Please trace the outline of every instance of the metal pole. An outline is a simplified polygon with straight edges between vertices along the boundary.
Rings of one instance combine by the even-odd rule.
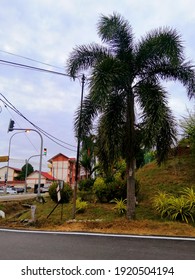
[[[29,161],[31,158],[41,156],[39,154],[37,155],[32,155],[32,156],[27,159],[29,160],[26,160],[26,164],[25,175],[25,193],[27,190],[27,179],[28,167]]]
[[[83,98],[84,89],[85,77],[83,73],[82,80],[81,98],[80,105],[80,114],[79,121],[78,134],[77,151],[76,163],[75,178],[74,190],[73,197],[73,219],[75,219],[76,213],[76,202],[77,196],[78,182],[79,164],[80,149],[81,135],[81,126],[82,116]]]
[[[7,187],[8,178],[9,170],[9,163],[10,157],[11,145],[11,141],[13,137],[17,134],[22,133],[24,133],[24,131],[20,131],[22,132],[17,132],[15,133],[10,137],[8,151],[8,156],[7,169],[6,174],[5,187]],[[6,192],[6,189],[5,190]]]
[[[38,198],[40,196],[40,192],[41,178],[42,161],[42,157],[43,145],[43,138],[40,132],[34,129],[27,129],[13,128],[13,130],[29,131],[33,131],[39,134],[41,140],[40,151],[40,156],[39,169],[39,173],[38,186],[38,190],[37,194]]]

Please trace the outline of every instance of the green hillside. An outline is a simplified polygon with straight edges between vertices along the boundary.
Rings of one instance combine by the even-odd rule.
[[[139,219],[148,218],[155,219],[159,217],[155,215],[155,212],[152,206],[152,201],[155,195],[159,191],[165,191],[176,196],[179,195],[183,188],[188,187],[193,187],[195,190],[195,161],[194,157],[185,155],[186,156],[175,157],[171,158],[164,164],[159,167],[155,162],[152,162],[139,169],[136,174],[136,176],[139,181],[141,186],[138,199],[139,201],[139,205],[137,208],[137,218]]]

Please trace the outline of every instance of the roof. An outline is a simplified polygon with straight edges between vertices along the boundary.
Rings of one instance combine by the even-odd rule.
[[[61,153],[59,153],[53,157],[47,161],[51,163],[54,161],[54,160],[60,157],[63,157],[64,159],[69,161],[70,159],[72,161],[76,159],[74,158],[70,158],[65,155]]]
[[[20,168],[16,168],[12,167],[9,166],[9,169],[12,169],[18,172],[21,172],[21,169]],[[3,166],[1,167],[0,168],[0,169],[7,168],[7,166]]]
[[[49,174],[50,173],[44,172],[42,170],[41,174],[42,176],[49,180],[58,180],[56,178]],[[40,173],[38,172],[40,171],[36,170],[30,174],[28,175],[31,176],[35,173]]]
[[[41,172],[41,175],[45,177],[46,179],[51,180],[57,180],[57,179],[48,173],[46,172]]]

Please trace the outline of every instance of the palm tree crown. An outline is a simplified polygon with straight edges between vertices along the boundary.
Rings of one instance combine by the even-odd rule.
[[[84,99],[81,117],[82,136],[88,135],[94,127],[94,120],[98,118],[96,130],[97,130],[97,145],[99,148],[99,158],[108,162],[112,162],[121,155],[125,159],[127,166],[127,193],[128,209],[127,214],[129,218],[135,217],[134,196],[135,182],[134,178],[137,138],[137,134],[141,129],[143,144],[150,147],[155,145],[157,153],[157,161],[160,163],[165,160],[170,147],[174,142],[176,131],[174,118],[168,105],[166,89],[162,86],[162,81],[177,80],[181,82],[186,89],[189,98],[194,97],[194,72],[189,62],[185,61],[184,51],[181,38],[175,30],[167,27],[157,29],[149,33],[139,41],[135,41],[132,29],[128,22],[118,14],[115,13],[110,16],[101,16],[98,25],[98,34],[102,41],[102,45],[95,44],[83,45],[76,47],[70,55],[67,65],[67,72],[74,78],[79,72],[89,70],[89,93]],[[75,126],[75,130],[78,130],[80,114],[80,110],[76,111]],[[135,116],[135,106],[139,106],[139,118]]]

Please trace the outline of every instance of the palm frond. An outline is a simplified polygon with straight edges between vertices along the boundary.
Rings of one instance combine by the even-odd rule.
[[[121,87],[121,81],[123,78],[124,72],[121,64],[118,60],[113,57],[108,57],[104,59],[104,60],[97,64],[92,73],[89,85],[90,90],[90,94],[93,101],[98,103],[101,104],[105,104],[107,100],[112,93],[114,89],[118,89],[118,91]]]
[[[174,118],[171,113],[170,109],[167,104],[168,103],[166,95],[166,91],[158,84],[145,81],[139,84],[140,85],[136,89],[138,96],[138,101],[143,112],[142,119],[142,128],[144,131],[144,141],[146,146],[150,147],[155,145],[157,152],[157,160],[159,164],[166,159],[169,151],[170,147],[174,144],[176,135],[176,123]]]
[[[81,111],[81,107],[79,106],[75,113],[74,124],[75,135],[76,137],[80,136],[81,138],[81,139],[88,135],[89,135],[93,128],[93,121],[97,115],[100,108],[98,104],[94,103],[91,99],[89,94],[88,96],[85,97],[84,101],[83,99],[82,112]]]
[[[179,65],[183,62],[184,58],[183,47],[180,35],[178,34],[176,30],[168,28],[159,28],[149,33],[144,37],[140,41],[136,46],[136,58],[135,63],[137,67],[137,71],[143,71],[144,68],[148,68],[152,62],[153,64],[162,60],[166,60],[170,65],[175,66]]]
[[[133,48],[133,36],[132,29],[128,22],[122,17],[118,14],[117,13],[113,13],[113,15],[109,16],[102,16],[99,21],[98,24],[98,33],[103,42],[108,43],[112,51],[116,54],[123,54],[124,56],[124,52],[130,52]]]
[[[94,66],[97,62],[102,60],[106,57],[109,56],[109,52],[107,48],[104,47],[94,43],[87,45],[82,45],[75,48],[71,53],[67,62],[66,69],[67,74],[74,78],[76,76],[78,72],[82,70],[86,70]]]

